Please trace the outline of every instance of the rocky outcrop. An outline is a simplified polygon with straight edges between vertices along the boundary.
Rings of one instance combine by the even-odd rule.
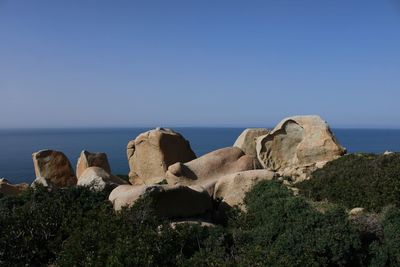
[[[186,163],[177,163],[170,166],[166,174],[166,177],[168,184],[194,185],[194,184],[203,186],[209,183],[213,183],[219,178],[228,174],[234,173],[247,170],[251,170],[255,168],[257,164],[255,159],[249,155],[245,155],[243,151],[236,147],[229,147],[214,151],[196,159]]]
[[[283,176],[290,176],[297,182],[309,178],[310,173],[317,169],[322,167],[328,162],[338,158],[347,152],[337,141],[326,122],[322,120],[319,116],[296,116],[282,120],[269,134],[262,136],[257,139],[256,149],[258,158],[263,167],[277,172]]]
[[[134,140],[129,142],[127,148],[127,153],[130,169],[129,178],[130,176],[130,182],[135,185],[144,184],[150,185],[162,181],[165,174],[169,166],[177,162],[187,162],[196,158],[195,154],[192,150],[188,141],[181,135],[169,129],[158,128],[141,134]]]
[[[256,139],[260,136],[268,134],[270,130],[263,128],[248,128],[243,131],[237,139],[234,144],[234,146],[239,148],[246,154],[254,157],[257,158],[256,145]]]
[[[3,178],[0,178],[0,195],[7,196],[12,196],[17,195],[29,189],[29,184],[25,183],[16,184],[12,184],[7,180]]]
[[[110,194],[109,199],[112,203],[115,210],[120,210],[124,207],[130,207],[141,197],[148,197],[150,198],[157,215],[170,218],[186,218],[203,214],[212,210],[212,201],[209,195],[199,187],[174,186],[164,185],[157,185],[147,186],[143,185],[139,186],[125,185],[121,185],[114,189]]]
[[[277,177],[276,173],[268,170],[251,170],[230,174],[220,178],[215,185],[213,194],[213,198],[221,201],[224,205],[228,205],[229,207],[238,206],[243,209],[244,208],[243,203],[244,198],[247,192],[249,192],[255,184],[261,181],[268,180],[272,180]]]
[[[127,184],[127,182],[120,178],[112,175],[107,172],[101,168],[97,167],[90,167],[85,169],[78,179],[77,186],[84,186],[88,187],[92,190],[97,191],[111,190],[115,188],[120,185]]]
[[[70,162],[66,156],[62,152],[51,150],[42,150],[32,154],[35,172],[37,179],[33,183],[33,185],[41,184],[45,186],[61,188],[59,187],[66,187],[76,185],[77,179],[75,175]]]
[[[78,179],[85,170],[90,167],[99,167],[101,168],[108,173],[111,174],[111,169],[108,160],[107,155],[104,153],[92,153],[88,151],[84,150],[83,150],[80,155],[77,162],[76,171],[76,176]]]

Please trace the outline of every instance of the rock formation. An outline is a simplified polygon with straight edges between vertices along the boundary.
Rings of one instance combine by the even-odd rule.
[[[234,144],[234,146],[239,148],[246,154],[254,157],[257,158],[256,145],[256,139],[260,136],[268,134],[270,130],[263,128],[248,128],[243,131],[237,139]]]
[[[45,186],[56,187],[66,187],[76,185],[77,179],[75,175],[70,162],[66,156],[62,152],[51,150],[42,150],[32,154],[35,172],[37,178],[32,185],[41,184]]]
[[[277,172],[283,176],[290,176],[297,182],[308,178],[311,172],[318,168],[323,167],[326,163],[339,157],[345,154],[346,150],[340,146],[326,122],[322,120],[319,116],[297,116],[284,119],[269,133],[257,139],[256,149],[258,158],[263,167]]]
[[[78,179],[85,170],[90,167],[99,167],[101,168],[108,173],[111,174],[111,169],[108,160],[107,155],[104,153],[92,153],[85,150],[83,150],[80,155],[77,162],[76,172],[76,176]]]
[[[170,166],[166,174],[166,177],[168,184],[195,185],[203,185],[214,182],[219,178],[228,174],[254,169],[256,165],[256,161],[253,157],[244,154],[242,150],[236,147],[228,147],[211,152],[187,163],[177,163]]]
[[[129,177],[132,184],[153,184],[162,181],[166,171],[169,166],[177,162],[187,162],[196,158],[195,154],[192,150],[188,141],[181,135],[169,129],[158,128],[141,134],[134,140],[129,142],[127,148],[127,153],[130,169]]]
[[[114,210],[119,210],[123,207],[130,207],[141,197],[147,196],[151,198],[156,214],[164,217],[173,218],[186,218],[203,214],[212,210],[212,201],[209,195],[204,191],[197,187],[176,186],[162,185],[155,185],[149,186],[143,185],[139,186],[125,185],[121,185],[114,189],[110,194],[109,199],[113,204]]]
[[[218,199],[222,201],[222,203],[231,207],[238,205],[242,209],[245,207],[242,205],[246,193],[250,191],[253,186],[257,183],[261,181],[268,180],[272,180],[276,177],[276,173],[268,170],[250,170],[241,172],[230,174],[220,178],[216,183],[214,188],[213,197],[214,199]]]
[[[12,196],[17,195],[25,191],[29,188],[29,184],[25,183],[16,184],[12,184],[7,180],[3,178],[0,178],[0,195],[7,196]]]
[[[127,184],[127,182],[120,178],[112,175],[107,172],[99,167],[90,167],[85,169],[78,179],[77,186],[86,186],[95,191],[99,191],[110,190],[120,185]]]

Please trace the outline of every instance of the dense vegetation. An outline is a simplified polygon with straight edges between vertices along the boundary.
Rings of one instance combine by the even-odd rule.
[[[295,197],[288,189],[276,182],[260,182],[246,196],[245,201],[247,212],[234,210],[230,215],[226,226],[204,227],[193,225],[178,225],[174,230],[166,219],[154,216],[151,200],[142,199],[134,206],[119,213],[114,213],[105,193],[96,193],[84,188],[74,188],[49,191],[44,188],[29,191],[17,197],[4,197],[0,199],[0,266],[42,266],[52,264],[59,266],[359,266],[363,265],[384,266],[395,266],[400,264],[400,211],[397,207],[387,208],[379,220],[383,230],[366,241],[362,239],[365,229],[350,220],[342,208],[335,206],[324,213],[317,212],[303,197]]]
[[[325,200],[343,205],[348,208],[362,207],[372,211],[379,211],[384,207],[388,205],[394,205],[400,208],[400,154],[379,155],[373,154],[350,154],[329,163],[323,168],[313,173],[313,178],[297,185],[303,195],[317,201]]]

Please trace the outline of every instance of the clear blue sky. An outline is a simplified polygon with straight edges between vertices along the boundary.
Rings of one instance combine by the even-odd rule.
[[[0,0],[0,128],[19,127],[173,126],[273,126],[284,117],[296,114],[319,114],[334,127],[400,128],[400,2],[395,0],[280,1],[199,1],[71,1],[39,1]]]

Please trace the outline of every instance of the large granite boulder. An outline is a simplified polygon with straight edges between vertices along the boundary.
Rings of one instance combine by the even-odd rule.
[[[87,168],[92,167],[99,167],[101,168],[108,173],[111,174],[111,169],[108,160],[107,155],[104,153],[92,153],[88,151],[84,150],[83,150],[80,155],[77,162],[76,171],[76,175],[78,179]]]
[[[234,146],[239,148],[246,154],[254,157],[257,158],[256,145],[256,139],[260,136],[268,134],[271,131],[265,128],[248,128],[243,131],[237,139],[234,144]]]
[[[258,158],[263,167],[277,172],[281,175],[291,177],[296,182],[307,179],[313,171],[324,166],[328,162],[336,159],[346,153],[346,150],[339,144],[326,122],[322,120],[319,116],[296,116],[284,119],[269,133],[257,139],[256,149]]]
[[[268,181],[272,180],[277,177],[276,173],[269,170],[261,169],[263,170],[252,170],[246,171],[230,174],[220,178],[216,183],[214,188],[213,197],[214,199],[219,200],[225,205],[228,205],[229,207],[238,206],[244,210],[243,201],[246,193],[250,191],[255,184],[261,181],[268,180]]]
[[[225,175],[242,171],[255,169],[257,165],[256,159],[248,155],[245,155],[243,151],[236,147],[228,147],[211,152],[187,163],[177,163],[169,167],[166,176],[168,184],[194,185],[195,184],[204,186],[210,183],[213,183],[221,177]]]
[[[212,200],[208,193],[203,190],[199,187],[175,186],[163,185],[153,185],[149,186],[143,185],[136,186],[128,185],[121,185],[114,189],[110,194],[109,199],[112,203],[115,210],[120,210],[124,207],[131,207],[141,197],[150,197],[154,208],[157,215],[170,218],[186,218],[204,214],[212,210]]]
[[[157,128],[141,134],[134,140],[129,142],[127,148],[127,153],[130,169],[129,178],[130,176],[130,182],[135,185],[145,184],[149,185],[161,182],[169,166],[177,162],[187,162],[196,158],[195,154],[192,150],[188,141],[180,134],[169,129]]]
[[[46,186],[59,188],[73,186],[77,184],[77,179],[75,175],[70,162],[66,156],[62,152],[51,150],[42,150],[32,154],[35,172],[37,179],[33,183],[33,185],[40,184]]]
[[[6,196],[12,196],[17,195],[29,189],[29,184],[25,183],[16,184],[12,184],[7,180],[3,178],[0,178],[0,197],[1,195]]]
[[[127,184],[127,182],[120,178],[110,174],[106,171],[99,167],[90,167],[85,169],[78,179],[77,186],[84,186],[88,187],[92,190],[97,191],[111,190],[115,188],[120,185]]]

